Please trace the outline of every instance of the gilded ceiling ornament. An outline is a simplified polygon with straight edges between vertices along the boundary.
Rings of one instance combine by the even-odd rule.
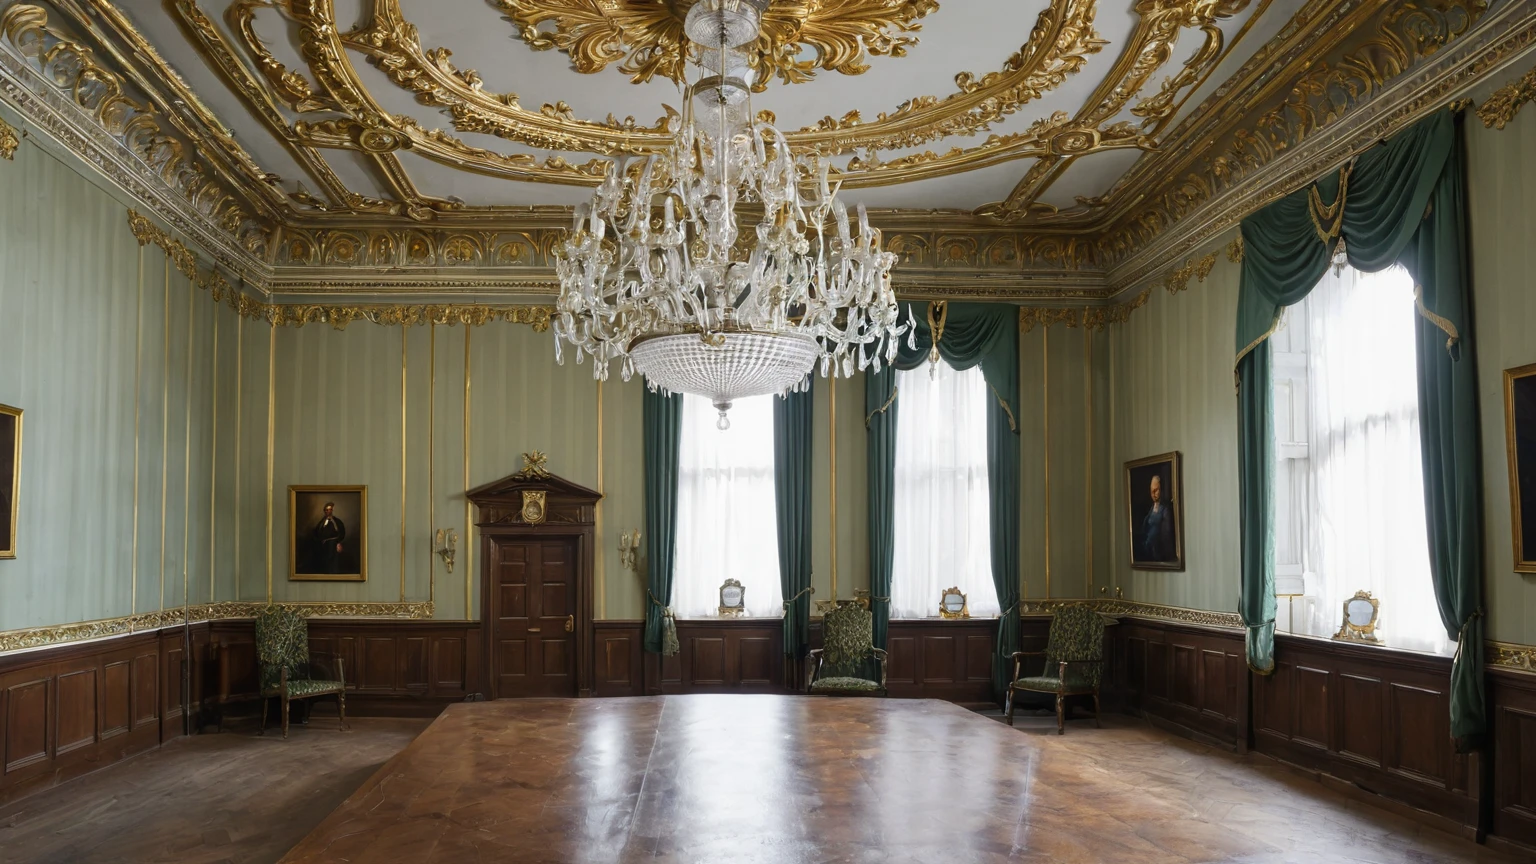
[[[536,50],[558,49],[570,56],[572,68],[581,73],[595,73],[616,62],[635,84],[660,76],[679,82],[698,52],[683,32],[683,18],[692,2],[624,0],[494,0],[518,28],[522,39]],[[811,80],[818,68],[854,76],[868,71],[865,55],[901,57],[916,43],[921,19],[939,8],[938,0],[799,0],[771,4],[763,16],[761,35],[748,54],[757,75],[754,88],[761,92],[773,77],[790,84]]]
[[[1497,89],[1477,109],[1477,114],[1486,128],[1496,128],[1502,130],[1510,122],[1525,103],[1536,100],[1536,67],[1519,78]]]
[[[0,14],[0,35],[55,87],[68,96],[96,125],[134,153],[147,168],[183,196],[206,219],[234,238],[248,252],[259,255],[266,247],[269,229],[246,211],[221,171],[196,158],[199,143],[181,135],[151,103],[129,95],[122,76],[97,62],[95,51],[52,26],[47,8],[28,4],[14,4]]]
[[[0,118],[0,157],[13,161],[15,152],[20,143],[20,134],[14,127]]]
[[[248,52],[274,92],[291,108],[300,112],[339,109],[333,102],[316,94],[310,82],[297,72],[289,70],[269,51],[254,30],[255,11],[259,8],[271,9],[281,13],[285,11],[285,3],[274,0],[237,0],[225,10],[225,19],[231,29],[240,36]]]
[[[1397,5],[1341,4],[1329,15],[1300,13],[1267,45],[1185,121],[1154,158],[1142,159],[1117,185],[1121,188],[1143,188],[1143,183],[1155,183],[1154,190],[1116,209],[1099,241],[1102,258],[1109,264],[1124,260],[1182,219],[1297,144],[1338,121],[1418,61],[1433,55],[1469,30],[1486,12],[1486,0],[1410,0]],[[1317,40],[1342,33],[1343,51],[1325,61],[1317,57]],[[1235,118],[1222,109],[1232,105],[1253,105],[1246,114]],[[1286,53],[1276,58],[1274,46],[1284,46]],[[1215,143],[1189,147],[1194,141]]]

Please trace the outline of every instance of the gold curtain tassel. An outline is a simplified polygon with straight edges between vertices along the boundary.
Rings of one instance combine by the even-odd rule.
[[[875,415],[881,414],[886,412],[896,400],[899,393],[899,386],[896,386],[887,401],[879,408],[870,413],[866,418],[866,428],[867,430],[870,426]]]
[[[1425,305],[1422,298],[1423,290],[1421,285],[1415,284],[1414,293],[1415,304],[1416,308],[1421,315],[1447,334],[1446,349],[1450,351],[1459,340],[1459,333],[1455,325],[1447,319],[1429,310]]]
[[[1016,433],[1018,431],[1015,419],[1010,407],[1006,400],[1004,400],[995,386],[989,385],[1000,406],[1004,411],[1007,417],[1011,431]]]

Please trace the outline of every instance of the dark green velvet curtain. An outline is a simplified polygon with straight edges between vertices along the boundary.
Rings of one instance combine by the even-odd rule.
[[[1481,484],[1476,377],[1471,344],[1460,117],[1448,109],[1426,119],[1310,186],[1264,208],[1243,221],[1244,254],[1236,333],[1239,410],[1241,558],[1242,572],[1240,611],[1247,626],[1247,662],[1259,672],[1271,671],[1274,661],[1273,426],[1269,353],[1262,344],[1275,327],[1282,309],[1304,298],[1323,274],[1341,237],[1352,267],[1373,272],[1400,263],[1413,275],[1419,299],[1417,350],[1425,497],[1432,581],[1447,634],[1460,640],[1451,682],[1451,734],[1467,746],[1484,732],[1481,597]]]
[[[666,395],[648,390],[643,395],[643,478],[645,509],[645,537],[648,578],[648,592],[645,604],[644,650],[654,653],[674,654],[678,649],[674,622],[669,611],[674,574],[680,438],[682,419],[682,398],[680,394]]]
[[[1002,613],[995,642],[993,678],[999,693],[1006,691],[1011,670],[1011,655],[1018,643],[1019,564],[1018,559],[1019,470],[1019,437],[1014,411],[1018,403],[1018,323],[1016,307],[1006,305],[949,303],[939,345],[940,355],[954,368],[964,370],[979,365],[994,396],[988,410],[988,463],[992,575]],[[877,373],[866,373],[866,409],[868,436],[869,549],[876,645],[885,648],[889,614],[889,597],[894,541],[894,504],[893,493],[896,420],[899,403],[893,370],[886,368]],[[908,305],[917,330],[912,348],[904,338],[894,366],[899,369],[914,369],[927,362],[932,340],[925,304]]]
[[[812,535],[813,391],[809,388],[774,400],[774,467],[778,553],[782,595],[784,599],[783,636],[784,654],[797,660],[806,656],[809,638],[810,592],[812,568],[811,539]]]

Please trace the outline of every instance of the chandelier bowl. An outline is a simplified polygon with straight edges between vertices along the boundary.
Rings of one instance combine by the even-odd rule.
[[[745,332],[719,332],[706,335],[695,333],[670,334],[646,338],[631,347],[630,354],[636,368],[651,384],[671,392],[706,396],[723,417],[734,399],[785,392],[800,386],[812,371],[821,352],[817,340],[804,335]]]

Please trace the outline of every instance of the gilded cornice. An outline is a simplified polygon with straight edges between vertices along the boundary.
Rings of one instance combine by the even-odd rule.
[[[269,604],[249,602],[220,602],[99,620],[0,632],[0,654],[11,652],[124,635],[168,627],[226,620],[252,619]],[[293,608],[310,618],[358,618],[422,620],[433,618],[435,606],[432,602],[382,603],[301,602],[275,604],[287,608]]]
[[[1503,129],[1509,123],[1524,104],[1536,99],[1536,67],[1520,78],[1507,84],[1493,92],[1483,104],[1477,108],[1477,115],[1487,128]]]
[[[1480,0],[1449,0],[1423,6],[1413,3],[1369,8],[1377,25],[1360,31],[1375,34],[1334,60],[1319,64],[1290,90],[1283,106],[1253,111],[1240,122],[1252,125],[1213,136],[1217,146],[1203,151],[1186,147],[1209,171],[1205,174],[1183,174],[1166,165],[1175,179],[1148,209],[1110,232],[1104,250],[1113,292],[1136,285],[1171,259],[1236,225],[1244,216],[1312,181],[1315,177],[1446,104],[1484,78],[1509,65],[1536,44],[1536,6],[1507,2],[1485,16]],[[1373,68],[1397,71],[1368,87],[1361,83]],[[1298,102],[1302,84],[1325,89],[1303,105]],[[1133,183],[1141,170],[1141,163],[1123,183]],[[1373,97],[1369,110],[1359,110],[1367,96]],[[1297,135],[1276,137],[1284,128],[1296,131]],[[1212,134],[1202,126],[1193,132]]]

